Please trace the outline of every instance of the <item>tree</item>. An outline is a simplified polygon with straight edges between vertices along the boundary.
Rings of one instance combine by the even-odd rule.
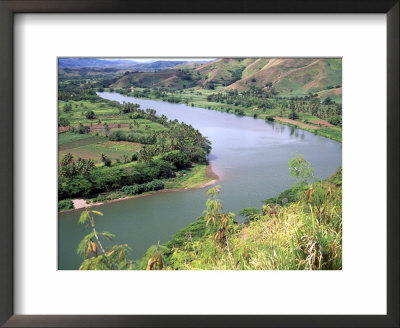
[[[95,114],[94,111],[88,111],[85,113],[85,117],[88,119],[93,119],[95,118]]]
[[[154,155],[154,149],[148,145],[144,145],[140,151],[139,154],[139,161],[148,164],[151,162]]]
[[[84,225],[89,225],[93,231],[85,236],[79,244],[77,250],[78,255],[79,255],[85,259],[79,268],[79,270],[114,270],[133,269],[133,262],[127,257],[130,249],[127,244],[113,246],[107,251],[103,246],[100,237],[106,238],[113,241],[114,235],[106,231],[102,232],[97,232],[95,227],[94,214],[102,216],[104,215],[100,212],[86,208],[81,214],[78,223]]]
[[[62,126],[65,127],[70,125],[70,123],[68,119],[64,118],[59,118],[58,126]]]
[[[109,125],[105,122],[103,125],[105,130],[105,135],[108,137],[110,134],[110,129]]]
[[[328,105],[333,103],[332,99],[330,99],[332,98],[328,96],[323,102],[324,105]]]
[[[296,120],[299,118],[298,114],[296,113],[294,109],[292,109],[288,117],[289,119]]]
[[[311,180],[314,179],[313,168],[311,167],[311,163],[304,159],[304,155],[300,154],[297,154],[289,159],[288,163],[289,165],[289,172],[291,176],[297,179],[296,185],[297,184],[301,185],[307,183]]]
[[[206,210],[203,211],[204,217],[206,221],[206,226],[208,227],[211,221],[213,225],[214,238],[222,245],[228,240],[226,239],[228,230],[228,225],[232,224],[234,215],[233,213],[224,213],[222,205],[219,199],[216,198],[221,189],[220,184],[206,191],[209,197],[206,202]]]
[[[89,126],[85,126],[81,123],[80,122],[77,132],[80,134],[86,134],[90,132],[90,128]]]
[[[68,113],[72,111],[72,105],[68,103],[66,103],[63,108],[63,111],[66,113]]]
[[[95,166],[94,161],[90,159],[86,160],[81,158],[75,161],[72,155],[69,153],[62,158],[59,169],[59,175],[63,177],[68,177],[70,178],[78,175],[82,175],[83,177],[87,177]]]
[[[106,166],[111,166],[111,159],[110,159],[103,153],[101,153],[101,160],[104,164]]]

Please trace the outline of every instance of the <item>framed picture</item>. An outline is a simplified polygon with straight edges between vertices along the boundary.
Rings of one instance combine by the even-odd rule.
[[[294,1],[211,3],[157,2],[97,1],[82,4],[68,1],[0,1],[2,79],[1,84],[1,182],[2,186],[0,322],[6,326],[224,326],[398,326],[398,205],[399,133],[398,1],[337,2],[333,1],[303,3]],[[342,144],[343,148],[343,199],[342,194]],[[179,189],[187,191],[176,193],[164,192]]]

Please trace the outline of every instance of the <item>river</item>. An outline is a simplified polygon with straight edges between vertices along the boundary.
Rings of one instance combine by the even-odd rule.
[[[288,170],[288,160],[295,153],[304,154],[305,158],[312,163],[315,175],[320,178],[325,178],[333,174],[342,161],[342,144],[306,131],[288,126],[249,117],[241,117],[227,113],[160,101],[139,99],[114,93],[103,92],[98,94],[106,99],[139,104],[142,109],[151,108],[156,110],[158,115],[164,114],[170,119],[177,119],[193,126],[210,139],[212,148],[209,158],[213,171],[220,177],[221,192],[220,197],[225,210],[236,213],[246,207],[261,207],[261,200],[274,197],[284,190],[289,188],[294,181],[290,176]],[[115,243],[128,243],[132,249],[131,256],[136,259],[141,257],[150,245],[165,242],[171,239],[173,234],[195,220],[205,208],[206,194],[204,189],[165,193],[96,206],[96,210],[103,212],[103,217],[96,216],[96,230],[101,231],[108,231],[116,234]],[[76,247],[88,230],[77,223],[81,210],[58,214],[58,269],[77,269],[82,261],[76,253]]]

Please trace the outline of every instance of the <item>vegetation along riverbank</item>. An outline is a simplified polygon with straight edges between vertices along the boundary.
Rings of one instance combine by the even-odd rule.
[[[88,237],[84,238],[78,248],[78,252],[83,256],[83,262],[79,269],[128,269],[151,270],[285,270],[340,270],[342,266],[342,223],[341,219],[342,179],[342,171],[339,167],[337,172],[328,179],[311,183],[306,183],[308,177],[312,176],[310,168],[302,157],[293,158],[290,166],[299,179],[298,183],[275,198],[264,200],[261,208],[245,208],[239,213],[247,219],[241,223],[235,220],[235,214],[224,211],[218,195],[221,191],[219,186],[209,189],[205,211],[195,222],[177,232],[169,242],[152,246],[147,251],[143,258],[136,261],[129,258],[129,245],[113,245],[108,251],[98,252],[99,246],[90,234],[91,243],[87,243]],[[102,214],[88,209],[81,214],[80,222],[85,223],[85,217],[91,216],[94,223],[94,214]]]
[[[186,189],[198,187],[216,179],[207,177],[207,156],[211,149],[211,143],[194,128],[182,122],[168,120],[165,115],[157,116],[154,109],[142,109],[136,104],[127,103],[121,104],[104,100],[89,91],[82,93],[74,86],[68,86],[69,92],[76,95],[69,101],[59,100],[59,153],[58,188],[59,210],[68,210],[74,207],[74,199],[85,199],[90,204],[125,198],[166,189]],[[82,206],[82,202],[75,201],[75,205]]]

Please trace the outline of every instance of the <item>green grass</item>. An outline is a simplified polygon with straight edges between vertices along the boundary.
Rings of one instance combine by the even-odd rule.
[[[323,90],[319,92],[318,91],[318,95],[322,98],[320,99],[323,100],[329,97],[334,101],[341,104],[342,102],[342,97],[341,95],[329,94],[329,92],[333,92],[331,91],[336,89],[326,89],[328,90]]]
[[[208,178],[206,172],[207,166],[204,164],[196,164],[189,170],[185,170],[178,172],[177,177],[163,180],[166,189],[186,189],[195,188],[200,186],[212,180],[209,176]]]
[[[317,134],[331,139],[335,140],[339,142],[342,142],[342,129],[339,127],[325,127],[317,130]]]
[[[102,126],[106,123],[110,126],[112,126],[111,131],[121,130],[127,132],[135,132],[150,133],[162,131],[167,129],[163,125],[144,119],[130,119],[128,114],[120,114],[118,109],[105,102],[75,101],[70,101],[72,108],[72,112],[68,113],[63,112],[63,108],[66,102],[59,100],[59,116],[68,119],[71,125],[76,128],[81,124],[91,127],[99,125],[98,121],[101,121],[100,125]],[[105,135],[105,128],[92,130],[89,134],[81,134],[70,132],[65,132],[59,133],[59,161],[65,154],[70,153],[74,156],[86,159],[93,159],[97,165],[100,161],[100,157],[102,152],[112,160],[122,160],[123,156],[131,157],[133,153],[141,149],[140,145],[136,143],[122,142],[118,143],[107,142],[108,138]],[[81,112],[85,112],[91,110],[95,112],[96,118],[92,120],[87,119]],[[134,122],[139,123],[139,127],[135,126]],[[132,129],[128,128],[130,123],[132,123]],[[117,128],[118,124],[121,124],[122,128]]]
[[[64,149],[59,152],[60,156],[60,160],[65,154],[70,153],[76,157],[80,157],[86,159],[93,159],[96,163],[100,163],[101,161],[100,157],[102,153],[111,159],[114,160],[120,159],[121,161],[124,155],[131,157],[133,153],[139,151],[141,147],[140,144],[121,141],[119,142],[111,142],[93,143],[77,147]]]
[[[230,223],[226,230],[226,240],[219,242],[215,239],[212,223],[207,227],[203,217],[178,232],[174,235],[173,239],[161,246],[165,266],[169,269],[184,270],[342,270],[342,171],[340,167],[333,176],[326,180],[317,182],[294,190],[295,195],[291,201],[285,205],[273,202],[263,205],[262,212],[247,224]],[[150,247],[148,252],[138,263],[140,270],[153,253],[154,247]]]
[[[303,88],[302,89],[303,83],[298,82],[285,79],[281,79],[277,84],[273,86],[279,90],[280,90],[280,96],[284,96],[299,95],[303,96],[306,93]]]
[[[66,152],[66,153],[71,150],[92,144],[101,143],[106,141],[106,138],[99,136],[93,136],[89,134],[76,134],[74,135],[81,136],[86,136],[83,138],[78,138],[77,140],[63,143],[59,145],[59,152]],[[59,136],[63,134],[62,132]]]
[[[87,134],[80,134],[68,132],[62,132],[64,133],[59,133],[58,138],[58,144],[61,145],[68,143],[69,143],[84,139],[91,138],[91,135]]]

